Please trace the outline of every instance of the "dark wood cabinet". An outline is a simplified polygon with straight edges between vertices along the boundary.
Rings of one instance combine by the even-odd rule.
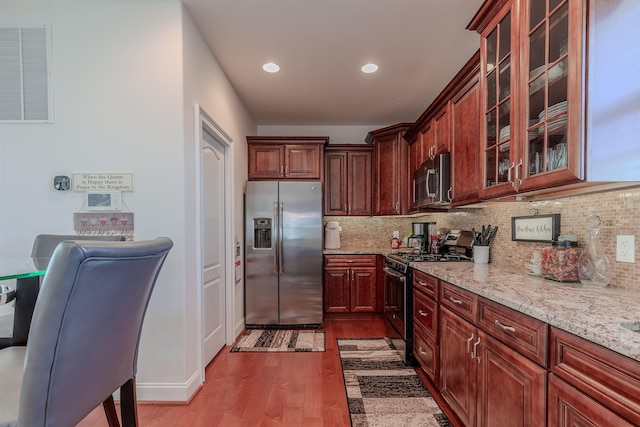
[[[478,341],[476,327],[441,305],[440,310],[440,378],[439,385],[441,394],[465,426],[475,426],[476,413],[477,377],[478,363],[475,358],[471,357],[474,346]]]
[[[373,176],[372,172],[373,152],[373,147],[369,145],[343,144],[345,145],[329,145],[325,147],[325,164],[324,214],[344,216],[351,215],[370,216],[372,212],[372,198]]]
[[[547,353],[547,324],[445,282],[440,282],[440,381],[439,386],[442,395],[465,426],[479,426],[486,427],[507,425],[534,426],[544,426],[547,412],[546,392],[548,371],[545,363],[547,359],[542,353]]]
[[[432,125],[433,133],[433,140],[430,152],[428,157],[432,158],[441,153],[450,152],[451,130],[450,102],[447,102],[434,117]]]
[[[377,268],[377,255],[325,255],[324,260],[324,312],[348,313],[363,312],[377,312],[381,310],[378,306]]]
[[[585,22],[583,2],[571,0],[544,2],[533,0],[514,1],[490,0],[485,2],[468,27],[481,35],[481,68],[480,72],[481,114],[481,134],[479,142],[482,168],[481,197],[487,199],[576,182],[584,179],[583,168],[584,142],[582,128],[583,61]]]
[[[437,300],[439,280],[415,269],[413,279],[413,292],[414,298],[413,311],[414,333],[413,337],[414,341],[413,352],[414,356],[420,367],[430,379],[437,387],[439,371],[439,317]]]
[[[551,326],[550,337],[551,372],[560,379],[554,381],[554,385],[549,394],[549,426],[565,425],[561,415],[557,413],[565,407],[573,407],[572,412],[585,420],[591,420],[591,424],[582,421],[576,425],[640,425],[640,363],[615,352]],[[626,422],[599,423],[598,420],[618,420],[620,417]],[[611,418],[613,414],[617,414],[617,418]],[[571,391],[575,387],[578,393]]]
[[[439,154],[451,152],[450,159],[452,206],[477,202],[480,197],[479,147],[478,143],[480,135],[479,94],[478,82],[480,63],[480,55],[478,50],[469,60],[443,90],[432,104],[427,108],[416,122],[404,135],[409,144],[409,178],[411,183],[415,172],[423,162]]]
[[[366,142],[374,145],[374,177],[373,214],[377,216],[392,215],[400,215],[408,213],[409,205],[409,195],[408,156],[409,149],[407,143],[403,137],[405,132],[412,124],[402,123],[370,132],[367,136]]]
[[[259,180],[306,179],[321,180],[323,176],[324,145],[328,143],[328,137],[271,137],[267,136],[259,137],[247,136],[248,148],[248,179],[253,180]]]
[[[546,369],[540,366],[496,340],[481,330],[478,331],[479,344],[475,355],[478,363],[477,380],[477,412],[476,426],[488,427],[499,426],[545,426],[547,373]]]
[[[548,408],[547,427],[585,427],[604,426],[627,427],[638,426],[638,424],[629,422],[613,411],[589,397],[553,374],[549,374],[548,401]]]
[[[451,168],[452,206],[456,206],[480,201],[480,181],[479,146],[480,128],[478,72],[479,66],[479,54],[475,54],[462,71],[461,86],[451,100]]]

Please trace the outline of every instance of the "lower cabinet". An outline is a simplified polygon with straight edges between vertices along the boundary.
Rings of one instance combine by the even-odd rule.
[[[440,378],[439,385],[441,394],[465,426],[475,426],[477,373],[478,365],[477,361],[472,355],[472,350],[477,339],[477,331],[475,326],[459,317],[448,309],[440,306],[440,325],[441,329],[440,338]]]
[[[475,355],[478,363],[477,382],[477,409],[476,426],[545,426],[546,404],[547,370],[541,367],[480,330],[478,332],[479,344]]]
[[[628,427],[637,426],[638,424],[628,422],[617,414],[603,405],[597,402],[553,374],[549,375],[548,402],[548,427],[591,427],[595,426]]]
[[[551,366],[551,374],[549,393],[549,426],[640,426],[640,363],[634,360],[569,333],[552,327],[550,332]]]
[[[414,270],[413,288],[414,300],[414,355],[419,365],[463,425],[469,427],[519,426],[526,427],[621,427],[640,426],[640,362],[554,327],[529,316],[420,271]]]
[[[513,342],[509,338],[492,336],[481,327],[485,301],[470,293],[441,281],[440,334],[440,379],[439,388],[442,395],[465,426],[546,426],[547,369],[517,351],[519,339],[524,336],[518,332],[533,319],[504,307],[507,315],[496,319],[493,323],[500,326],[499,332],[506,332]],[[473,313],[478,313],[480,320],[476,320]]]
[[[419,271],[415,271],[413,279],[413,293],[414,297],[413,310],[414,333],[413,338],[414,342],[413,349],[413,354],[420,367],[430,379],[437,387],[439,371],[438,324],[439,320],[437,298],[439,279],[427,275]]]
[[[378,304],[377,273],[376,255],[325,255],[324,260],[324,278],[323,282],[324,292],[324,312],[348,313],[355,312],[379,312]]]

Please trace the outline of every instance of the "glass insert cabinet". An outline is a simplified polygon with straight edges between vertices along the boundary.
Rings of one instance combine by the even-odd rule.
[[[482,198],[495,197],[575,182],[583,179],[584,162],[583,63],[585,48],[585,31],[586,3],[578,0],[487,0],[469,25],[469,29],[478,31],[481,36],[481,110],[483,124],[481,133],[482,185]]]

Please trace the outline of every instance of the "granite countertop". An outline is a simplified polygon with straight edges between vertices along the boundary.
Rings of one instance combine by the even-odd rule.
[[[560,283],[529,275],[524,272],[507,270],[487,264],[478,264],[466,262],[451,262],[445,263],[419,262],[410,264],[414,268],[506,306],[634,359],[640,361],[640,332],[634,332],[620,325],[622,322],[640,327],[640,292],[613,288],[590,288],[577,283]]]

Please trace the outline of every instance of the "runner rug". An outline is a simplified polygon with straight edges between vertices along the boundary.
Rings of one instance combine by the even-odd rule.
[[[323,330],[302,330],[280,329],[248,329],[238,340],[231,349],[231,352],[325,352],[325,335]]]
[[[337,339],[342,366],[352,427],[380,427],[410,426],[451,427],[450,423],[412,367],[406,364],[389,339],[382,338],[378,339]]]

